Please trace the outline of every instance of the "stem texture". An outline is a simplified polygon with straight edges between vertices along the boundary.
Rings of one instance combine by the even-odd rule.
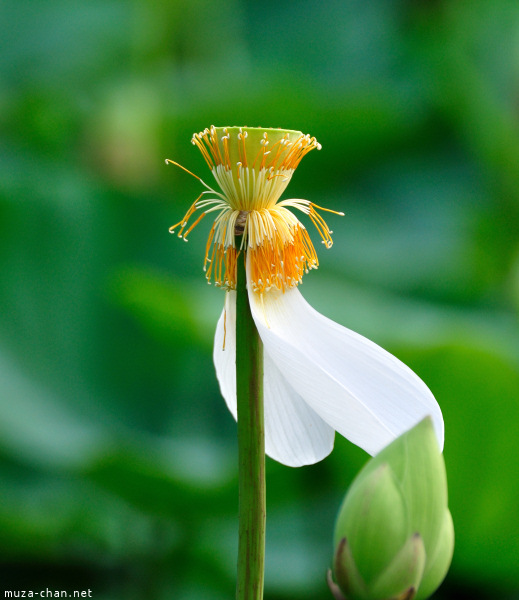
[[[263,596],[266,510],[263,387],[263,347],[251,313],[247,293],[245,263],[243,251],[237,262],[236,351],[236,366],[239,466],[239,541],[237,583],[236,596],[237,600],[262,600]]]

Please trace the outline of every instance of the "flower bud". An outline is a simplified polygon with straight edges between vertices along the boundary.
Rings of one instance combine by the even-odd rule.
[[[355,600],[420,600],[429,597],[437,588],[445,576],[452,558],[454,539],[452,519],[447,506],[447,486],[444,460],[439,448],[430,417],[426,419],[398,438],[369,461],[354,480],[340,508],[335,530],[334,583],[329,572],[329,586],[336,599]]]

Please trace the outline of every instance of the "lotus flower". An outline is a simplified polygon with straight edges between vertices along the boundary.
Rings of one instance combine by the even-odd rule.
[[[316,311],[305,301],[298,288],[304,274],[318,267],[318,257],[307,230],[294,213],[298,211],[309,217],[327,248],[332,246],[331,232],[320,212],[338,213],[302,199],[280,199],[301,159],[311,150],[322,148],[315,139],[298,131],[241,127],[211,128],[194,135],[192,141],[200,149],[214,176],[221,191],[211,188],[198,177],[205,189],[180,223],[170,229],[184,239],[207,214],[215,214],[206,247],[204,266],[207,279],[226,290],[225,306],[217,325],[214,348],[214,361],[221,392],[232,415],[237,418],[235,355],[236,283],[236,264],[244,256],[246,261],[248,297],[253,317],[264,346],[265,448],[268,456],[290,467],[317,463],[332,451],[336,431],[371,454],[375,454],[428,415],[432,418],[439,445],[443,449],[443,421],[440,409],[432,393],[416,374],[394,356],[364,337],[328,319]],[[199,217],[189,226],[190,218],[200,209]]]

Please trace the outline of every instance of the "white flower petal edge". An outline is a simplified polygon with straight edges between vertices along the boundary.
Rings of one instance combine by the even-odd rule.
[[[335,430],[324,422],[287,382],[266,350],[264,354],[264,390],[265,442],[266,454],[275,460],[288,466],[296,467],[316,463],[328,455],[333,448]],[[216,330],[213,356],[221,392],[232,415],[236,419],[237,415],[235,359],[236,351],[235,332],[236,310],[236,291],[226,292],[225,308],[218,322]]]
[[[266,351],[288,384],[325,422],[349,440],[373,455],[429,414],[432,418],[441,451],[444,443],[444,426],[440,408],[431,392],[419,377],[397,358],[366,338],[328,319],[316,311],[306,302],[296,287],[282,292],[273,289],[261,295],[248,289],[252,314]]]

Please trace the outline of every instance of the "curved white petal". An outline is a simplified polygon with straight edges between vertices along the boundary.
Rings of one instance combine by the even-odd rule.
[[[294,467],[313,464],[325,458],[333,449],[335,432],[334,428],[325,423],[319,416],[301,397],[283,376],[268,353],[264,351],[264,384],[266,453],[279,462]]]
[[[443,418],[439,407],[432,393],[417,375],[395,357],[364,337],[328,319],[313,309],[304,299],[296,287],[282,293],[274,289],[262,295],[249,290],[249,298],[254,319],[266,351],[287,382],[323,420],[345,437],[371,454],[375,454],[394,439],[428,415],[432,417],[440,447],[443,448]]]
[[[295,467],[314,463],[320,461],[332,451],[334,440],[334,429],[324,422],[288,383],[266,350],[264,356],[264,402],[265,424],[265,446],[267,455],[283,464]],[[235,341],[235,291],[226,293],[225,307],[217,325],[213,357],[221,392],[233,417],[237,417],[235,359],[236,348]]]
[[[236,310],[235,292],[230,291],[225,294],[225,305],[217,324],[214,343],[213,354],[213,359],[220,388],[221,393],[229,409],[235,420],[237,419],[236,376],[235,368],[236,345],[235,338]]]

